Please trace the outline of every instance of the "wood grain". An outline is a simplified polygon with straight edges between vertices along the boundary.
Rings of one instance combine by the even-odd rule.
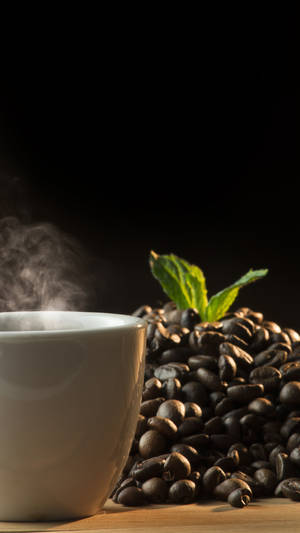
[[[261,531],[265,533],[300,533],[300,502],[292,502],[288,499],[276,498],[252,502],[247,508],[241,509],[234,508],[225,503],[219,502],[213,502],[202,504],[176,505],[177,506],[158,505],[139,508],[131,508],[118,505],[108,500],[103,511],[93,517],[67,522],[30,523],[0,522],[0,532],[38,532],[42,533],[49,532],[77,532],[102,533],[215,533],[253,533]]]

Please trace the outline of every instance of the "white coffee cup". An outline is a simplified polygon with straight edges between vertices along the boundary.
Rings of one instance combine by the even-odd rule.
[[[0,312],[0,521],[35,521],[76,519],[96,514],[103,507],[125,465],[134,435],[140,406],[143,384],[145,360],[146,322],[139,318],[125,315],[63,311]]]

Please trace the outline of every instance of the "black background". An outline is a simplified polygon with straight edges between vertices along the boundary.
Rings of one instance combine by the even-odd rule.
[[[162,254],[172,252],[200,266],[206,275],[209,296],[230,284],[251,268],[269,268],[267,278],[241,290],[237,303],[262,311],[269,320],[278,321],[281,325],[300,329],[299,166],[299,92],[296,30],[293,15],[250,13],[246,10],[236,21],[229,12],[208,18],[195,13],[177,13],[176,21],[167,16],[148,19],[144,15],[121,32],[122,22],[104,36],[105,21],[83,34],[77,30],[54,50],[53,35],[49,46],[29,67],[27,54],[19,58],[15,83],[3,83],[0,136],[1,144],[0,158],[2,179],[1,216],[14,213],[28,220],[51,222],[80,241],[91,258],[91,271],[95,277],[95,310],[128,313],[144,303],[154,305],[165,296],[149,271],[148,258],[150,249]]]

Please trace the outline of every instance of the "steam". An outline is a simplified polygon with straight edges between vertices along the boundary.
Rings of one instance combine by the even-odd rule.
[[[88,270],[88,261],[81,245],[72,237],[61,231],[52,223],[24,223],[16,216],[6,216],[0,220],[0,312],[7,311],[50,310],[87,310],[91,304],[91,276]]]

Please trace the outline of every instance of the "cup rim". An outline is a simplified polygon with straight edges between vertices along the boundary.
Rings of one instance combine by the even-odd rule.
[[[147,325],[145,319],[128,314],[82,311],[60,310],[37,310],[33,311],[10,311],[0,312],[0,340],[12,338],[16,339],[32,337],[43,337],[68,335],[97,334],[106,332],[119,331],[126,331],[134,329],[145,329]],[[108,322],[104,323],[100,326],[92,326],[56,329],[30,329],[26,330],[22,329],[18,329],[1,330],[1,319],[12,317],[18,318],[39,316],[44,317],[49,317],[57,315],[79,318],[83,320],[89,317],[108,319],[114,321],[113,325]]]

